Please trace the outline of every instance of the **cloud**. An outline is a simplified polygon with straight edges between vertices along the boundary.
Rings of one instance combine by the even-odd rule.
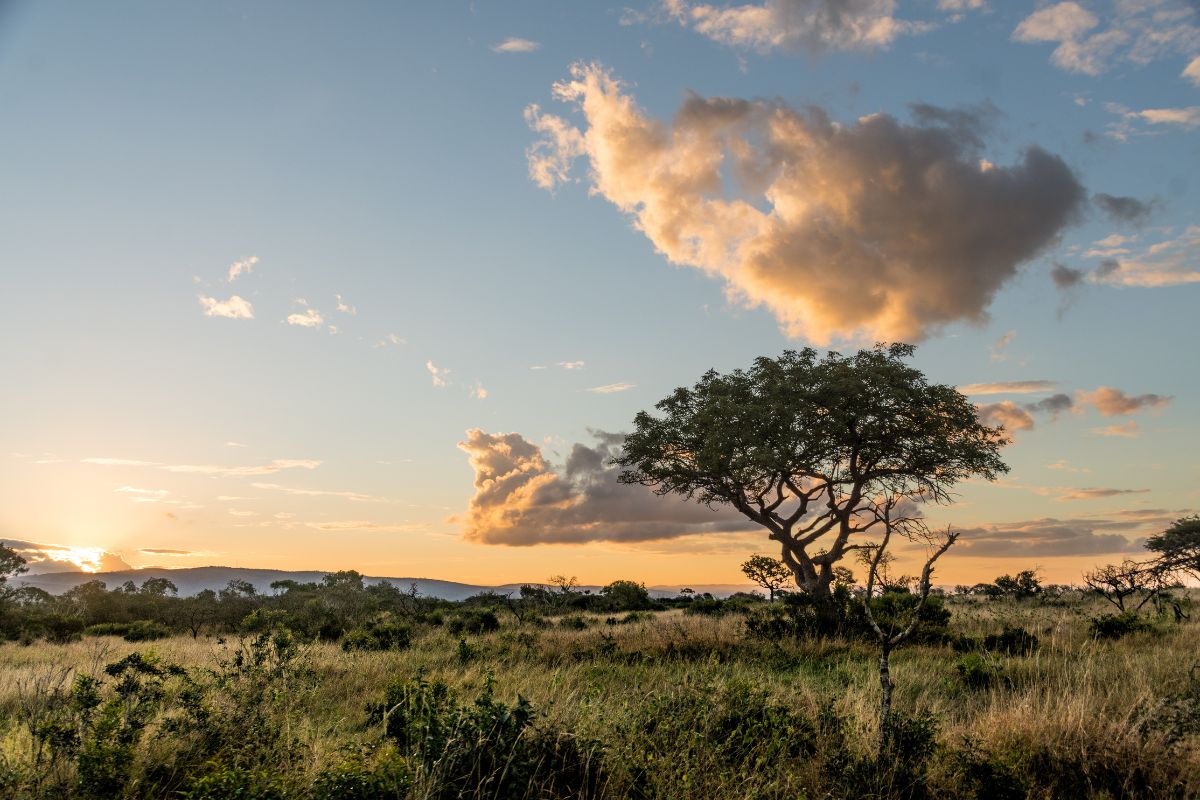
[[[1107,417],[1133,414],[1146,409],[1159,409],[1170,403],[1171,397],[1154,394],[1147,394],[1132,396],[1118,389],[1102,386],[1091,392],[1078,392],[1079,404],[1092,406],[1102,415]]]
[[[1116,221],[1137,224],[1145,222],[1149,217],[1153,209],[1153,204],[1141,201],[1133,197],[1115,196],[1104,193],[1093,194],[1093,203],[1112,219]]]
[[[764,52],[775,50],[793,51],[806,50],[814,54],[830,50],[875,50],[885,48],[901,36],[925,32],[933,27],[929,24],[898,19],[894,16],[895,0],[767,0],[761,3],[718,7],[707,3],[690,4],[683,0],[666,0],[664,5],[669,15],[681,24],[712,40],[725,45]]]
[[[170,493],[166,490],[159,490],[140,488],[129,486],[122,486],[114,489],[115,492],[129,495],[130,500],[137,503],[152,503],[163,502]]]
[[[385,498],[373,496],[357,492],[308,489],[288,487],[272,483],[263,483],[255,482],[250,485],[256,488],[277,491],[296,496],[324,496],[344,498],[356,502],[388,502]]]
[[[293,313],[288,316],[286,321],[290,325],[300,326],[309,328],[318,327],[323,324],[324,320],[320,312],[312,308],[306,308],[303,312]]]
[[[954,552],[959,556],[976,557],[1020,557],[1028,559],[1042,557],[1096,555],[1129,552],[1139,549],[1125,535],[1100,532],[1105,528],[1103,520],[1063,520],[1050,518],[1029,521],[1006,523],[964,529]]]
[[[1062,412],[1072,409],[1073,405],[1073,400],[1069,395],[1058,393],[1034,402],[1025,404],[1024,409],[1032,413],[1044,413],[1050,415],[1053,420]]]
[[[977,415],[980,421],[991,427],[1001,427],[1010,432],[1034,429],[1034,420],[1031,414],[1026,410],[1012,401],[1005,400],[995,403],[977,405]]]
[[[1087,272],[1083,270],[1072,268],[1062,264],[1055,264],[1051,272],[1051,277],[1057,289],[1065,291],[1074,288],[1082,283],[1087,278]]]
[[[233,441],[226,441],[225,446],[229,447],[240,448],[244,448],[248,447],[248,445],[241,443]]]
[[[554,86],[554,95],[583,112],[582,129],[530,105],[526,120],[541,137],[528,151],[531,179],[548,190],[569,179],[571,163],[580,156],[588,160],[591,188],[617,206],[670,262],[692,266],[724,280],[731,300],[771,309],[788,335],[823,344],[835,336],[913,341],[953,321],[983,321],[992,298],[1022,264],[1049,246],[1077,213],[1085,194],[1065,162],[1033,145],[1013,167],[981,165],[978,127],[925,113],[922,124],[906,125],[883,113],[837,125],[818,107],[799,111],[777,101],[687,97],[670,125],[646,117],[620,83],[599,65],[575,65],[570,80]]]
[[[1065,459],[1061,459],[1044,466],[1048,469],[1079,473],[1089,473],[1091,469],[1071,466]]]
[[[379,348],[391,345],[396,346],[401,346],[407,343],[406,339],[398,336],[393,333],[390,333],[375,344],[374,347]]]
[[[957,388],[961,393],[969,395],[1018,394],[1039,393],[1052,391],[1055,385],[1053,381],[1041,380],[1027,380],[1023,381],[1005,381],[968,384]]]
[[[1149,493],[1150,489],[1125,489],[1103,488],[1078,488],[1065,490],[1055,498],[1061,501],[1068,501],[1102,499],[1121,495]]]
[[[717,510],[674,496],[661,497],[644,487],[618,484],[619,469],[609,463],[619,451],[624,436],[596,431],[594,446],[575,443],[562,469],[557,469],[545,460],[540,448],[517,433],[491,434],[473,428],[458,447],[468,454],[475,476],[475,492],[462,523],[465,538],[474,542],[520,546],[548,543],[581,543],[593,541],[645,541],[702,533],[723,533],[756,530],[755,526],[733,511],[723,508]]]
[[[97,457],[81,458],[81,463],[93,464],[107,466],[156,466],[155,462],[119,458]]]
[[[1181,74],[1180,77],[1190,82],[1195,86],[1200,87],[1200,55],[1189,62]]]
[[[581,360],[574,361],[568,361],[558,362],[557,366],[558,366],[566,370],[576,370],[584,368],[585,362]]]
[[[173,473],[215,475],[229,477],[241,477],[274,474],[281,471],[291,469],[316,469],[323,461],[312,459],[274,459],[268,464],[241,466],[203,465],[168,465],[161,468]]]
[[[233,319],[254,319],[252,304],[236,294],[226,300],[220,300],[210,297],[202,296],[198,298],[206,316],[213,317],[221,317]]]
[[[257,516],[257,512],[250,510],[244,510],[229,508],[227,510],[230,515],[241,517]]]
[[[622,392],[633,388],[637,385],[630,383],[623,382],[588,388],[586,391],[593,393],[606,394]]]
[[[1097,435],[1107,437],[1137,438],[1139,434],[1139,429],[1136,420],[1130,420],[1121,424],[1115,424],[1110,426],[1090,429],[1091,432]]]
[[[1008,360],[1008,356],[1004,351],[1016,336],[1016,330],[1010,330],[1002,336],[992,345],[991,352],[991,359],[998,361]]]
[[[1073,402],[1069,395],[1058,393],[1034,402],[1019,404],[1008,400],[987,404],[977,404],[977,416],[985,424],[993,427],[1002,426],[1008,431],[1032,430],[1035,426],[1034,414],[1045,414],[1056,420],[1059,414],[1072,408]],[[1019,386],[1025,383],[1035,384],[1048,382],[1012,382]]]
[[[538,50],[542,46],[538,42],[522,38],[512,37],[508,37],[500,42],[492,45],[490,49],[494,52],[499,53],[529,53]]]
[[[1168,125],[1176,125],[1188,130],[1192,130],[1200,126],[1200,106],[1192,106],[1183,108],[1169,108],[1147,109],[1135,113],[1140,117],[1151,124]]]
[[[258,256],[249,256],[249,257],[233,262],[228,269],[228,273],[227,282],[232,283],[243,273],[248,274],[259,262]]]
[[[471,398],[481,400],[485,399],[489,396],[489,392],[477,381],[474,386],[470,389],[469,394]]]
[[[335,297],[336,303],[336,310],[341,313],[352,315],[356,315],[357,311],[356,307],[350,306],[344,302],[342,295],[336,293]]]
[[[1123,62],[1141,66],[1170,55],[1193,55],[1200,46],[1200,28],[1194,4],[1177,0],[1118,0],[1104,22],[1092,12],[1076,2],[1060,2],[1040,8],[1024,19],[1014,31],[1012,37],[1015,41],[1027,43],[1056,43],[1050,61],[1064,70],[1097,76]]]
[[[451,371],[446,368],[438,368],[431,360],[427,360],[426,367],[431,376],[433,386],[441,388],[447,385],[446,377]]]
[[[138,552],[149,555],[176,556],[182,557],[185,556],[193,556],[198,554],[191,551],[174,549],[160,548],[141,548]]]
[[[416,523],[388,524],[365,521],[350,521],[309,522],[304,524],[308,527],[325,532],[364,531],[369,532],[409,532],[423,530],[426,526]]]
[[[42,574],[52,572],[101,572],[129,570],[133,568],[120,555],[106,551],[102,548],[77,547],[52,544],[43,544],[6,538],[0,541],[17,552],[27,563],[29,574]],[[18,576],[16,583],[21,582]]]
[[[1090,282],[1105,285],[1150,288],[1177,286],[1200,282],[1200,269],[1196,268],[1200,260],[1200,225],[1191,225],[1177,237],[1150,244],[1139,253],[1131,254],[1126,250],[1115,257],[1105,258],[1098,267],[1088,273],[1087,277]]]

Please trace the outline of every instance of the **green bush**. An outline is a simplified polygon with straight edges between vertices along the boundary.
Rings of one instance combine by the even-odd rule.
[[[495,612],[489,609],[467,609],[456,616],[449,618],[445,624],[448,631],[455,635],[464,633],[478,635],[499,630],[500,622]]]
[[[588,626],[588,620],[579,615],[569,615],[561,618],[558,622],[558,626],[571,630],[585,630]]]
[[[355,629],[344,635],[341,646],[344,651],[382,651],[407,649],[411,642],[411,630],[406,626],[388,622],[379,622],[364,628]]]
[[[974,690],[986,689],[995,685],[1000,681],[1002,674],[1002,667],[986,653],[970,652],[961,656],[955,661],[954,668],[960,682],[964,687]]]
[[[548,799],[596,797],[603,782],[603,753],[598,743],[580,740],[562,732],[538,729],[534,724],[535,713],[529,703],[520,696],[512,706],[496,701],[490,681],[471,703],[463,703],[443,682],[418,679],[394,682],[386,691],[384,702],[371,710],[401,754],[416,766],[414,780],[420,783],[426,797],[447,800],[454,798],[497,798],[504,800],[532,797]]]
[[[1023,628],[1014,628],[1006,625],[1001,634],[991,634],[985,637],[982,644],[985,649],[995,652],[1001,652],[1007,655],[1027,656],[1039,648],[1039,641],[1037,636]]]
[[[185,800],[286,800],[287,794],[281,776],[269,770],[258,770],[230,767],[214,769],[196,779],[182,795]]]
[[[1089,623],[1089,630],[1095,638],[1102,639],[1116,640],[1130,634],[1150,629],[1149,624],[1133,612],[1126,612],[1119,614],[1105,614],[1091,619]]]
[[[361,758],[352,759],[325,771],[317,777],[313,785],[312,800],[375,800],[379,798],[404,796],[412,782],[411,772],[406,761],[399,757],[394,756],[383,759],[379,764],[371,765]]]

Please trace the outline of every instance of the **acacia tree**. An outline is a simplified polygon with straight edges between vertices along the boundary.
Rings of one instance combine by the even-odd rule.
[[[1008,440],[1002,429],[981,424],[973,404],[952,386],[929,383],[920,371],[904,362],[916,351],[912,345],[897,343],[860,351],[851,357],[832,352],[819,359],[816,350],[786,351],[777,359],[759,357],[750,369],[721,374],[711,369],[691,388],[681,388],[655,405],[661,416],[640,412],[616,462],[625,468],[619,480],[649,486],[659,495],[675,493],[711,506],[728,505],[767,530],[799,587],[828,611],[833,608],[834,567],[850,552],[868,546],[864,540],[881,522],[880,505],[884,496],[937,504],[950,501],[952,486],[972,476],[991,480],[1008,469],[998,451]]]
[[[1174,575],[1189,574],[1195,577],[1200,577],[1200,514],[1177,519],[1163,532],[1149,538],[1146,543],[1146,548],[1158,554],[1152,563],[1158,571]]]
[[[749,579],[769,593],[769,601],[773,602],[777,594],[793,581],[791,571],[779,560],[766,555],[756,554],[741,565],[741,570]]]

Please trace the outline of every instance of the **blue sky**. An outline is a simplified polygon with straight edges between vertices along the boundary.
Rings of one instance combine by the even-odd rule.
[[[1138,549],[1137,538],[1200,506],[1194,323],[1200,272],[1200,10],[1184,0],[1059,3],[859,0],[832,17],[821,0],[761,4],[359,3],[7,3],[0,15],[0,272],[8,301],[0,326],[5,391],[0,396],[0,534],[49,566],[108,563],[326,568],[495,582],[577,573],[583,581],[734,582],[743,556],[766,547],[762,536],[697,529],[688,509],[664,536],[615,525],[620,515],[560,471],[574,444],[597,447],[592,431],[628,431],[634,414],[713,367],[724,371],[805,344],[851,350],[891,334],[921,341],[915,363],[933,379],[960,386],[1046,380],[1039,392],[972,396],[1017,439],[1004,455],[1014,469],[1001,486],[970,486],[938,517],[973,532],[940,570],[948,580],[981,578],[1035,564],[1059,581]],[[516,520],[514,533],[490,536],[476,479],[491,469],[563,484],[570,507],[541,518],[514,495],[488,499]],[[924,195],[872,190],[889,165],[931,178]],[[737,171],[733,141],[773,171],[766,190]],[[712,97],[746,101],[735,124],[719,120]],[[520,534],[568,527],[595,512],[588,535]],[[872,291],[890,292],[887,315],[863,310]],[[717,185],[693,191],[717,156]],[[683,244],[669,241],[674,224],[699,234]],[[613,131],[665,136],[653,147]],[[972,280],[993,285],[982,297],[963,294]],[[775,140],[781,118],[804,133]],[[1069,405],[1027,407],[1061,394]],[[546,163],[564,171],[538,185]]]

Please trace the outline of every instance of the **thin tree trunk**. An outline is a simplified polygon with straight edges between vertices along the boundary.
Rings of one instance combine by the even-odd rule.
[[[879,663],[880,684],[882,689],[879,728],[878,755],[880,762],[884,759],[889,744],[892,697],[894,686],[890,676],[890,657],[891,647],[885,643],[882,648]]]

